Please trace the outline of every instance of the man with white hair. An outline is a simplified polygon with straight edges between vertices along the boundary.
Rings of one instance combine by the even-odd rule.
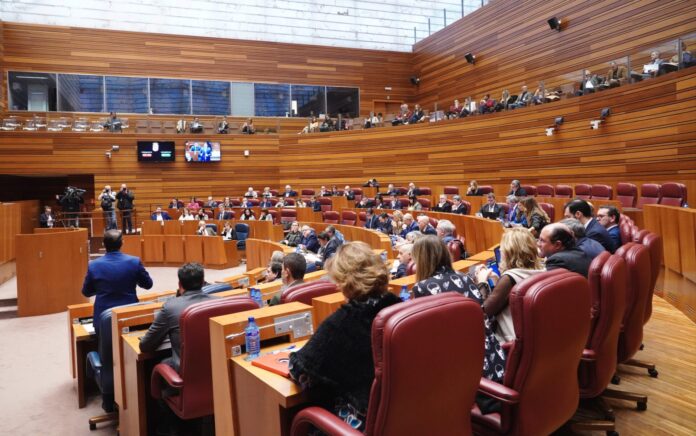
[[[420,195],[420,191],[413,182],[410,182],[408,186],[408,190],[406,194],[408,197],[416,196]]]
[[[451,213],[452,211],[452,206],[448,201],[447,197],[444,193],[439,196],[439,202],[431,209],[434,211],[440,212]]]
[[[454,233],[456,229],[452,222],[448,220],[439,220],[436,230],[437,235],[446,245],[454,239]]]
[[[425,235],[437,235],[436,229],[431,225],[428,216],[422,215],[417,218],[418,227],[420,232]]]
[[[247,191],[246,193],[245,191],[244,197],[249,198],[256,198],[258,197],[258,193],[250,186]]]
[[[313,229],[307,225],[303,225],[301,229],[302,237],[299,246],[302,250],[306,250],[315,253],[319,250],[319,243],[317,239],[317,235]]]
[[[395,273],[392,275],[392,279],[400,278],[407,275],[407,271],[408,265],[412,260],[412,254],[413,244],[409,243],[401,244],[398,249],[399,253],[398,258],[399,264],[397,268]]]
[[[401,238],[405,238],[408,233],[418,230],[418,225],[415,221],[412,215],[406,212],[403,217],[403,223],[404,227],[400,233]]]
[[[349,185],[346,185],[344,189],[344,195],[347,199],[348,200],[355,200],[355,194],[353,190],[351,189]]]
[[[453,204],[451,208],[451,213],[460,214],[465,215],[469,213],[468,207],[467,207],[465,203],[463,203],[460,196],[458,195],[454,195],[453,198]]]
[[[285,192],[283,193],[283,197],[287,198],[290,197],[297,197],[297,192],[293,190],[292,189],[290,185],[286,185],[285,188]]]

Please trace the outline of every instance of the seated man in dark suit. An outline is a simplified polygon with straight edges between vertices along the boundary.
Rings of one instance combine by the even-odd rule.
[[[158,206],[155,211],[151,216],[151,220],[156,221],[164,221],[171,220],[171,216],[159,206]]]
[[[269,198],[264,198],[260,201],[259,206],[262,210],[263,209],[271,208],[275,206],[274,202]],[[253,203],[251,203],[250,199],[248,199],[244,201],[253,206]]]
[[[400,200],[397,199],[393,194],[390,198],[389,202],[386,207],[389,209],[398,210],[402,209]]]
[[[600,243],[593,239],[586,237],[585,228],[577,219],[572,218],[570,219],[564,219],[559,222],[566,225],[573,231],[576,241],[576,247],[585,253],[591,259],[593,259],[601,253],[606,250]]]
[[[286,185],[285,188],[285,190],[283,194],[283,197],[287,198],[290,197],[297,197],[297,192],[293,190],[292,189],[290,185]]]
[[[364,228],[377,230],[378,226],[379,218],[378,216],[374,214],[374,212],[373,208],[367,208],[366,211],[366,215]]]
[[[366,196],[363,196],[356,206],[356,208],[366,208],[371,207],[371,205],[372,201]]]
[[[559,268],[563,268],[587,277],[590,264],[592,260],[588,255],[576,247],[576,241],[572,230],[566,225],[559,223],[553,223],[544,227],[541,231],[537,243],[540,256],[545,257],[547,270],[551,270]]]
[[[408,197],[416,196],[420,195],[420,191],[413,182],[410,182],[408,186],[408,190],[406,194]]]
[[[614,244],[615,249],[617,249],[622,245],[620,229],[619,225],[620,221],[620,213],[616,207],[609,205],[604,205],[599,207],[596,216],[598,222],[606,229]]]
[[[335,255],[338,248],[342,243],[336,236],[332,237],[329,233],[325,232],[321,232],[317,237],[320,245],[320,249],[319,249],[317,254],[321,257],[321,260],[316,262],[316,266],[319,268],[323,267],[328,260]]]
[[[410,213],[406,213],[403,217],[403,224],[404,226],[402,230],[399,234],[399,236],[405,239],[407,234],[413,231],[418,231],[419,229],[418,224]]]
[[[189,127],[190,129],[190,133],[202,133],[203,131],[203,126],[198,117],[195,117],[193,121],[191,123]]]
[[[431,225],[428,217],[424,215],[420,215],[417,219],[418,228],[422,234],[427,235],[437,235],[436,229]]]
[[[53,214],[50,206],[44,206],[44,212],[40,215],[39,222],[41,228],[53,228],[55,223],[55,218]]]
[[[273,296],[269,302],[270,307],[281,303],[281,295],[288,289],[304,284],[304,278],[307,268],[306,259],[302,254],[296,253],[289,253],[283,257],[281,273],[281,279],[283,283],[278,292]]]
[[[439,202],[431,209],[434,211],[440,212],[451,213],[452,211],[452,206],[449,201],[448,203],[447,197],[444,193],[439,196]]]
[[[504,210],[501,206],[497,204],[495,196],[492,192],[487,195],[487,203],[482,205],[477,215],[490,219],[497,219],[503,222],[504,218]]]
[[[607,231],[597,220],[592,217],[592,209],[590,205],[587,201],[580,199],[575,199],[565,205],[564,214],[565,218],[574,218],[581,222],[585,227],[586,231],[586,236],[599,242],[609,253],[614,253],[616,248],[610,236]]]
[[[399,194],[398,190],[394,187],[394,185],[390,183],[387,188],[387,192],[382,195],[393,196],[399,195]]]
[[[520,181],[516,179],[510,183],[510,191],[507,196],[512,195],[519,198],[519,197],[523,197],[527,196],[526,190],[520,186]]]
[[[214,216],[215,219],[220,220],[228,220],[232,219],[232,213],[226,209],[223,203],[222,203],[218,205],[218,210],[216,214]]]
[[[385,211],[378,216],[377,230],[387,235],[391,235],[393,232],[393,228],[391,220],[389,216]]]
[[[453,198],[453,203],[451,209],[451,213],[466,215],[470,212],[469,211],[465,203],[463,203],[460,196],[458,195],[454,195]]]
[[[346,185],[344,189],[344,193],[343,194],[347,199],[348,200],[355,200],[355,195],[354,191],[349,187],[351,186]]]
[[[306,202],[306,207],[310,208],[315,212],[320,212],[321,210],[321,203],[317,200],[316,196],[311,196],[309,201]]]
[[[302,237],[299,246],[301,249],[309,251],[316,254],[320,247],[315,230],[305,224],[301,229]]]

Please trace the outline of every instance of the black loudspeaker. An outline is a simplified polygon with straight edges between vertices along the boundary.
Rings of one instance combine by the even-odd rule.
[[[475,64],[475,55],[474,55],[471,53],[466,53],[464,56],[464,57],[469,64]]]
[[[556,126],[560,126],[564,122],[564,118],[563,116],[559,116],[555,118],[554,122]]]
[[[554,30],[561,31],[561,19],[560,21],[557,17],[553,17],[547,20],[547,21],[551,29]]]
[[[604,120],[605,119],[611,114],[611,110],[608,106],[607,108],[604,108],[601,110],[600,119]]]
[[[410,81],[413,85],[419,85],[420,82],[420,78],[416,76],[411,76]]]

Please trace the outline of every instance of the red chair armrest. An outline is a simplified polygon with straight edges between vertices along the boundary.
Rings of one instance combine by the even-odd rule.
[[[479,386],[479,392],[487,396],[508,404],[515,404],[519,402],[519,392],[505,386],[482,377]]]
[[[362,433],[352,428],[335,415],[324,409],[319,407],[308,407],[299,412],[295,417],[292,424],[291,433],[292,436],[301,435],[307,435],[313,425],[322,432],[326,434],[333,435],[362,436]]]
[[[514,341],[509,341],[501,344],[500,344],[503,350],[504,350],[507,352],[509,352],[512,348],[514,344]]]
[[[151,393],[154,398],[159,399],[161,398],[161,393],[162,389],[161,382],[163,380],[170,386],[176,388],[182,388],[184,384],[183,380],[180,376],[171,366],[164,364],[157,364],[153,370],[151,380]]]
[[[596,352],[593,350],[588,349],[584,349],[583,352],[582,356],[582,360],[589,361],[595,361],[596,359]]]

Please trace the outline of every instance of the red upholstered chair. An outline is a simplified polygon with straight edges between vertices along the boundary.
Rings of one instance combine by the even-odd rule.
[[[304,196],[310,197],[315,195],[315,191],[314,189],[310,189],[306,188],[301,190],[301,196],[306,197]]]
[[[443,191],[444,194],[449,195],[458,195],[459,193],[459,188],[456,186],[444,186]]]
[[[289,229],[290,223],[297,221],[297,210],[293,208],[284,208],[280,210],[280,223],[286,225]]]
[[[624,221],[619,225],[621,241],[622,245],[634,241],[633,237],[634,227],[631,223]]]
[[[636,203],[637,195],[637,188],[635,184],[629,183],[624,183],[622,182],[617,184],[617,200],[621,202],[622,207],[635,207]]]
[[[478,392],[501,401],[501,411],[483,415],[476,405],[472,414],[475,434],[499,434],[532,435],[550,434],[572,417],[579,403],[579,392],[577,374],[578,367],[590,328],[590,291],[587,280],[581,276],[563,269],[559,269],[535,275],[519,283],[512,289],[509,299],[516,339],[509,344],[503,384],[499,384],[482,377]]]
[[[537,194],[537,187],[534,185],[521,185],[522,188],[526,190],[527,196],[536,196]]]
[[[427,198],[418,197],[417,200],[417,202],[421,204],[422,208],[422,210],[430,210],[431,208],[431,200]]]
[[[643,184],[641,187],[641,195],[638,200],[636,207],[641,208],[646,204],[658,204],[660,200],[661,196],[661,186],[658,184]]]
[[[620,217],[620,224],[622,224],[625,222],[630,223],[628,224],[634,225],[634,221],[627,215],[625,214],[621,214]]]
[[[461,202],[466,208],[466,213],[464,214],[468,215],[472,214],[472,207],[470,202],[466,200],[461,200]]]
[[[311,306],[313,298],[336,293],[339,292],[335,283],[325,280],[317,280],[287,289],[283,292],[280,298],[281,303],[300,302]]]
[[[537,195],[541,197],[553,197],[555,194],[555,189],[552,185],[544,184],[539,184],[541,185],[537,185]]]
[[[151,379],[151,393],[154,398],[161,399],[163,391],[167,385],[178,389],[178,395],[170,396],[163,399],[166,403],[179,418],[188,420],[205,416],[213,415],[213,401],[210,347],[210,341],[201,339],[209,337],[209,318],[254,309],[258,309],[258,305],[248,297],[233,297],[195,304],[184,310],[180,317],[181,357],[180,367],[178,374],[171,366],[164,364],[159,364],[154,367]]]
[[[575,422],[572,430],[603,430],[609,432],[614,430],[614,419],[612,410],[601,397],[609,384],[616,369],[618,339],[625,307],[626,279],[626,263],[619,255],[611,255],[605,250],[593,260],[590,266],[588,276],[592,300],[590,332],[578,372],[580,398],[593,400],[605,414],[606,421]]]
[[[555,222],[555,207],[553,204],[549,203],[538,203],[540,207],[544,210],[549,217],[551,223]]]
[[[473,403],[480,378],[484,349],[483,321],[481,308],[473,301],[455,293],[444,293],[391,306],[382,310],[372,323],[372,350],[375,372],[366,419],[365,435],[386,435],[430,434],[434,435],[471,434],[470,407]],[[291,435],[306,435],[313,425],[326,434],[339,435],[363,435],[347,425],[338,417],[322,408],[310,407],[299,412],[293,420]],[[451,331],[467,332],[454,348],[447,335],[432,335],[432,330],[444,325]],[[422,345],[428,343],[428,352],[422,352]],[[435,361],[437,370],[422,371],[433,366]]]
[[[507,203],[497,203],[499,206],[503,208],[505,216],[507,216],[509,212],[510,208],[509,204]]]
[[[608,200],[613,199],[613,189],[611,186],[602,184],[595,184],[591,186],[591,200]]]
[[[240,207],[241,205],[241,201],[237,199],[231,199],[230,202],[231,206],[234,207]]]
[[[286,198],[283,200],[285,205],[290,206],[295,206],[295,200],[292,198]]]
[[[407,209],[409,204],[409,199],[405,197],[404,198],[400,198],[396,199],[398,200],[400,204],[402,209]]]
[[[279,192],[278,190],[274,189],[270,189],[270,192],[273,197],[277,197]]]
[[[249,199],[248,201],[252,206],[257,207],[259,206],[260,202],[260,200],[258,199]],[[238,206],[242,204],[240,202],[240,204]]]
[[[348,210],[343,210],[341,213],[341,217],[340,224],[345,225],[356,226],[357,216],[356,212]]]
[[[397,187],[395,187],[396,191],[397,191],[398,195],[406,195],[406,194],[408,191],[409,190],[405,187],[401,186]]]
[[[419,192],[419,195],[430,196],[432,195],[432,191],[430,187],[420,187],[418,188]]]
[[[431,217],[429,217],[429,222],[432,227],[437,228],[437,227],[439,220],[435,218]]]
[[[326,211],[330,211],[332,208],[332,202],[331,198],[327,197],[319,197],[317,200],[321,206],[321,210],[322,212]]]
[[[571,198],[573,195],[573,190],[571,186],[567,185],[556,185],[555,192],[555,196],[561,198]]]
[[[494,192],[494,190],[493,186],[489,185],[482,185],[480,186],[479,187],[479,191],[483,197],[489,193]]]
[[[339,223],[340,216],[338,211],[329,211],[331,210],[322,212],[322,219],[324,223],[337,224]]]
[[[458,261],[462,259],[462,255],[464,251],[464,246],[459,239],[454,239],[448,243],[447,246],[452,262]]]
[[[578,198],[586,200],[590,199],[591,195],[591,186],[588,184],[576,184],[575,187],[575,197]]]
[[[416,265],[414,261],[412,259],[407,266],[406,273],[408,275],[412,275],[416,273]]]
[[[687,199],[687,190],[686,185],[679,183],[674,183],[671,182],[662,184],[661,189],[662,198],[660,199],[659,204],[671,206],[683,207],[686,203]]]
[[[366,222],[366,212],[362,211],[358,213],[358,217],[357,219],[356,226],[360,227],[364,227]]]
[[[654,365],[646,364],[633,360],[632,357],[639,351],[642,344],[645,309],[647,296],[650,292],[650,284],[651,274],[649,249],[639,244],[630,242],[618,248],[615,255],[621,256],[626,263],[627,271],[626,303],[618,345],[617,362],[621,364],[626,363],[654,370]],[[604,393],[606,397],[636,401],[638,410],[645,410],[647,406],[647,396],[634,393],[613,391]],[[618,382],[620,378],[616,377],[614,381]]]
[[[650,292],[646,302],[646,308],[644,320],[644,324],[647,323],[651,316],[652,310],[652,301],[657,279],[659,275],[662,262],[663,252],[663,245],[661,236],[651,232],[647,232],[641,239],[640,243],[648,248],[650,255],[651,271],[650,288]]]
[[[362,188],[355,188],[353,189],[355,197],[355,201],[357,202],[361,201],[361,200],[363,196],[363,192]]]

